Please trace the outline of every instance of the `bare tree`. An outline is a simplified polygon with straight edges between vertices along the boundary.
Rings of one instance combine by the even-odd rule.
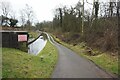
[[[62,28],[62,14],[63,16],[62,12],[62,8],[59,8],[59,12],[60,18],[60,25]]]
[[[95,18],[99,17],[98,16],[99,6],[99,0],[98,0],[94,2],[95,12]]]
[[[11,7],[9,2],[1,2],[1,7],[2,15],[6,17],[7,18],[11,10]],[[7,20],[5,20],[5,25],[7,25]]]
[[[119,18],[120,10],[120,0],[118,0],[117,5],[117,15]]]
[[[89,21],[88,22],[89,27],[90,25],[89,26],[90,20],[91,13],[90,15],[90,9],[86,9],[88,10],[85,10],[85,15],[84,13],[85,19],[85,20]]]
[[[84,0],[83,0],[83,4],[81,5],[83,5],[82,10],[82,37],[84,33]]]
[[[1,4],[2,14],[6,17],[7,17],[11,10],[10,7],[11,7],[9,2],[1,2]]]
[[[16,11],[11,10],[10,16],[12,19],[16,19]]]
[[[27,3],[24,10],[27,18],[27,26],[29,26],[30,27],[32,23],[33,17],[33,12],[32,7],[30,7]],[[30,29],[30,28],[29,27],[29,29]]]
[[[117,9],[117,1],[116,0],[112,1],[114,0],[110,0],[109,3],[109,16],[112,17],[115,13],[116,11],[117,13],[116,7]]]
[[[76,11],[77,14],[78,12],[78,16],[80,20],[81,19],[82,11],[82,3],[79,1],[75,7]]]
[[[22,27],[23,28],[25,24],[26,21],[25,16],[25,12],[22,10],[20,10],[20,20]]]

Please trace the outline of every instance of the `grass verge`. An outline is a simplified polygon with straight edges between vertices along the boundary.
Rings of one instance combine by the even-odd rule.
[[[34,31],[33,33],[33,31],[29,31],[29,37],[32,38],[36,38],[41,34],[39,33]]]
[[[48,40],[47,43],[44,49],[36,56],[26,53],[16,49],[6,48],[2,48],[2,62],[3,60],[2,65],[3,63],[2,68],[3,73],[2,76],[4,78],[50,78],[52,73],[58,57],[57,50]]]
[[[55,40],[59,43],[65,46],[74,51],[81,56],[82,56],[91,60],[96,64],[105,70],[114,74],[120,75],[118,67],[118,57],[116,56],[112,56],[107,53],[103,53],[95,56],[92,56],[86,55],[86,52],[84,47],[82,47],[83,43],[78,44],[74,46],[66,43],[57,38],[53,35],[52,35]],[[100,53],[102,52],[96,51]]]

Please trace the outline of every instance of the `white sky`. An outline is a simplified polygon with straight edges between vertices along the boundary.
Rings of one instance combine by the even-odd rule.
[[[39,22],[41,22],[45,20],[48,21],[46,20],[51,21],[53,19],[54,13],[54,9],[56,9],[56,7],[67,5],[69,6],[72,5],[74,6],[79,0],[0,0],[0,2],[3,1],[5,1],[10,2],[13,10],[17,16],[17,18],[19,14],[19,10],[23,9],[25,6],[25,4],[27,4],[31,6],[32,7],[36,17]],[[89,8],[91,6],[87,4],[86,7],[87,8]],[[88,0],[89,2],[93,2],[93,0]],[[106,0],[100,0],[103,1],[108,1]]]

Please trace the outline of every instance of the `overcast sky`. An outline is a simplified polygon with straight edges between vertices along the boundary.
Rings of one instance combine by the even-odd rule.
[[[67,5],[68,6],[73,5],[73,6],[80,0],[0,0],[0,2],[3,1],[5,1],[10,2],[13,10],[17,16],[17,18],[19,14],[19,10],[23,9],[25,6],[25,4],[27,4],[31,6],[32,7],[36,17],[39,22],[41,22],[45,20],[47,21],[51,21],[53,19],[54,13],[55,8],[61,6]],[[88,8],[91,6],[87,4],[86,5],[85,7]],[[89,2],[93,2],[93,0],[88,0]],[[108,1],[106,0],[100,0],[103,1]]]

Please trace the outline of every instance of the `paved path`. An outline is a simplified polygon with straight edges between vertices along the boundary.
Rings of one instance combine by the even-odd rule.
[[[53,37],[48,36],[52,39],[50,39],[57,48],[59,52],[59,59],[55,69],[52,75],[52,78],[110,78],[112,77],[105,72],[99,68],[93,63],[90,61],[86,59],[81,57],[71,50],[65,47],[60,44],[56,43],[52,38]]]

